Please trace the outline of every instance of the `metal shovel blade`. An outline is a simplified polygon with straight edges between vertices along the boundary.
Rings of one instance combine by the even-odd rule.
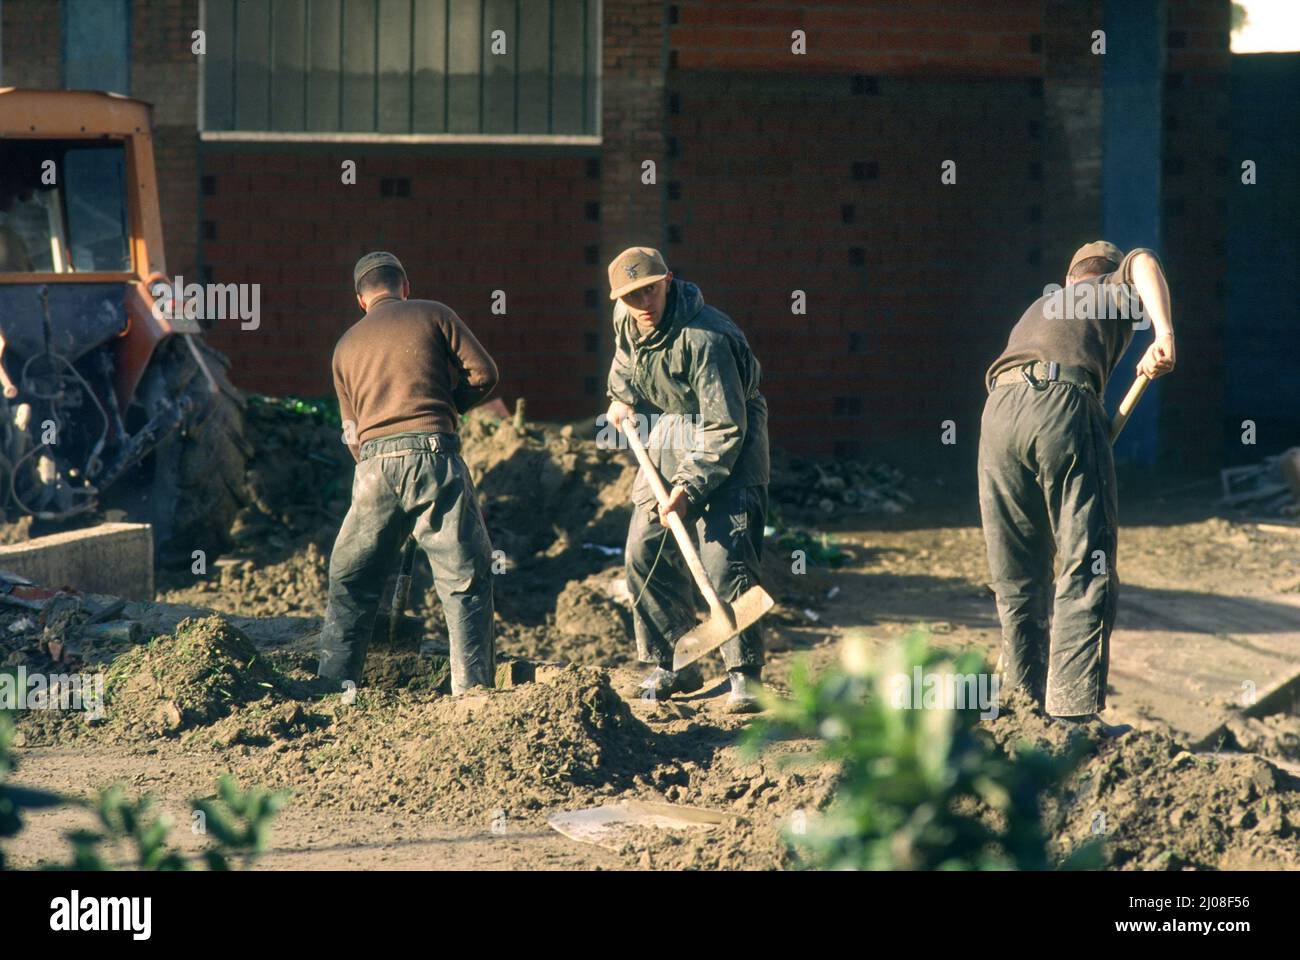
[[[674,650],[673,670],[677,671],[719,647],[732,637],[750,627],[775,605],[773,598],[760,586],[755,586],[746,591],[730,604],[734,619],[734,624],[715,614],[678,640]]]

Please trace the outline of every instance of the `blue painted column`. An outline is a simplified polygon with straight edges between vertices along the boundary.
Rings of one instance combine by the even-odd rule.
[[[1160,253],[1163,134],[1164,0],[1106,0],[1104,18],[1106,49],[1103,65],[1102,237],[1126,251],[1135,247],[1149,247]],[[1151,385],[1115,446],[1116,459],[1151,466],[1156,460],[1160,381]],[[1133,343],[1115,371],[1107,390],[1107,409],[1113,412],[1134,380],[1134,368],[1152,339],[1150,329],[1135,331]]]
[[[63,62],[64,88],[70,89],[104,90],[125,95],[130,95],[129,73],[130,59],[130,0],[63,0]]]

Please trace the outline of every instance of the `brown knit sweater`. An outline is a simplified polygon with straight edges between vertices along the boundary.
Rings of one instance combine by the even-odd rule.
[[[386,296],[373,302],[365,316],[351,327],[337,343],[333,357],[333,376],[346,436],[357,441],[349,446],[356,459],[361,442],[402,432],[457,432],[457,417],[485,399],[498,383],[498,371],[492,358],[451,308],[436,301],[400,299]],[[355,434],[347,434],[348,421],[355,423]]]

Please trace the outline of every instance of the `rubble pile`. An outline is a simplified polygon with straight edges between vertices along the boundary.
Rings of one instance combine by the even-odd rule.
[[[1258,514],[1300,517],[1300,446],[1275,456],[1267,457],[1259,464],[1227,468],[1221,471],[1222,501],[1226,506],[1249,509]]]
[[[254,452],[248,463],[245,479],[250,503],[238,516],[231,532],[237,546],[252,546],[271,539],[273,546],[282,546],[299,537],[331,540],[349,504],[352,458],[342,439],[336,406],[332,403],[250,395],[246,412],[246,435],[251,439]]]
[[[874,464],[857,461],[821,460],[783,455],[781,451],[773,451],[770,496],[784,518],[793,522],[814,522],[848,514],[880,514],[893,515],[903,513],[914,503],[914,498],[903,489],[906,479],[902,472],[886,464]]]

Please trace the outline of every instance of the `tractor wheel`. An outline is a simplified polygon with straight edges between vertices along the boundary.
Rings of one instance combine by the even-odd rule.
[[[171,402],[189,401],[190,408],[181,426],[156,446],[148,512],[154,531],[157,561],[160,565],[191,564],[194,550],[202,550],[209,562],[231,545],[230,530],[237,513],[248,501],[245,484],[245,466],[253,451],[243,434],[244,399],[227,378],[228,359],[196,337],[192,339],[218,386],[215,393],[182,336],[173,336],[160,344],[150,367],[157,367],[151,389],[162,389]]]

